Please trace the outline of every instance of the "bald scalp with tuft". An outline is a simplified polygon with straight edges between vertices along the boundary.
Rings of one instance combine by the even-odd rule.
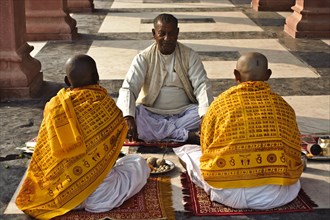
[[[99,79],[99,77],[96,65],[94,59],[87,55],[83,54],[79,54],[72,57],[68,59],[65,65],[67,79],[71,87],[75,88],[85,86],[96,84],[98,83]]]
[[[271,70],[268,69],[268,61],[266,57],[263,54],[255,52],[248,52],[250,53],[245,53],[238,59],[235,71],[239,72],[239,80],[240,82],[251,81],[267,81],[269,78],[271,74]],[[235,73],[236,78],[237,78],[237,74]]]

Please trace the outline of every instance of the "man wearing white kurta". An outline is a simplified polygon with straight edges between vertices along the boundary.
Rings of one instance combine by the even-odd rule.
[[[169,14],[161,14],[155,18],[154,23],[153,35],[156,42],[135,56],[126,77],[120,90],[117,105],[121,109],[129,127],[128,138],[131,142],[140,139],[146,141],[172,141],[194,143],[199,143],[199,135],[195,132],[199,130],[200,119],[206,112],[208,107],[213,100],[210,83],[208,79],[203,65],[197,53],[190,48],[178,42],[177,41],[179,31],[176,18]]]

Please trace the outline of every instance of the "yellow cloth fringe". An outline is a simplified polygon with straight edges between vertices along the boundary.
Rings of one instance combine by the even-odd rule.
[[[38,219],[48,219],[64,214],[77,206],[87,198],[102,182],[115,163],[122,147],[128,129],[121,112],[117,107],[113,99],[109,97],[106,90],[98,85],[93,85],[77,89],[63,89],[46,104],[43,121],[40,128],[35,149],[28,169],[27,176],[24,181],[16,200],[17,206],[27,214]]]
[[[289,185],[294,183],[300,178],[303,168],[301,157],[300,133],[296,121],[295,112],[286,102],[283,98],[271,91],[268,84],[263,82],[245,82],[231,88],[226,91],[217,97],[209,108],[207,113],[204,117],[202,126],[201,137],[202,156],[200,160],[202,174],[205,180],[212,186],[218,188],[231,188],[254,187],[267,184]]]
[[[163,210],[162,213],[166,213],[166,219],[175,219],[175,214],[172,201],[172,190],[171,181],[170,177],[160,177],[156,178],[161,182],[159,188],[160,186],[160,198],[159,198],[162,202],[160,203],[164,205],[160,208]]]

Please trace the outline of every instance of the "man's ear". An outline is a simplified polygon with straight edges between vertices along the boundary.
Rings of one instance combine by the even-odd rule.
[[[236,81],[239,83],[241,82],[241,76],[240,72],[236,69],[234,69],[234,73]]]
[[[92,75],[93,81],[96,85],[99,81],[99,77],[98,72],[96,72]]]
[[[155,38],[155,34],[156,34],[154,27],[152,30],[153,37]]]
[[[65,76],[64,79],[64,81],[67,86],[71,86],[70,82],[69,81],[67,76]]]
[[[269,80],[270,77],[272,73],[271,69],[267,69],[267,76],[265,77],[265,81]]]

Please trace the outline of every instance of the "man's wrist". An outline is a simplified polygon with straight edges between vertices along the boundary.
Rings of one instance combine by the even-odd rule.
[[[124,116],[124,119],[134,119],[134,117],[130,115],[126,115],[128,116]]]

